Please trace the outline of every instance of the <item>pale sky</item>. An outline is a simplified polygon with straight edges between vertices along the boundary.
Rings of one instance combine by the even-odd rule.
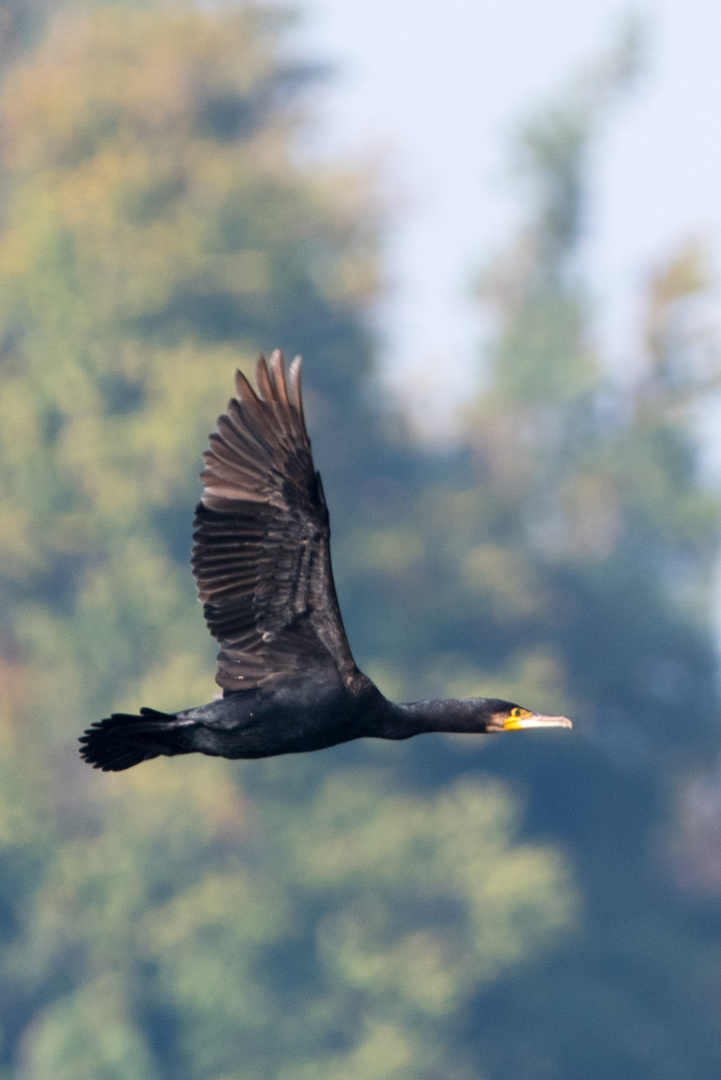
[[[721,0],[643,0],[633,6],[609,0],[304,0],[305,19],[294,40],[311,57],[335,63],[338,73],[325,94],[315,137],[318,152],[338,158],[364,160],[378,155],[393,208],[386,252],[389,299],[379,318],[383,333],[382,367],[392,381],[401,381],[406,372],[434,381],[441,372],[459,398],[469,372],[476,371],[484,329],[467,293],[474,273],[510,235],[522,205],[506,170],[512,134],[519,121],[610,46],[630,11],[644,16],[648,28],[645,71],[625,100],[617,105],[597,146],[586,252],[588,278],[597,313],[596,333],[610,359],[621,363],[633,353],[638,327],[638,302],[645,275],[688,236],[704,237],[718,267],[721,244]]]

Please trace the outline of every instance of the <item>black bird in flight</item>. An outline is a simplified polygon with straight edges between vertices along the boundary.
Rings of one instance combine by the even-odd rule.
[[[104,771],[121,771],[151,758],[196,752],[230,758],[254,758],[317,750],[365,736],[396,740],[428,732],[488,733],[539,727],[572,727],[567,717],[541,715],[499,699],[435,700],[404,704],[390,702],[354,662],[343,626],[331,570],[329,518],[319,473],[315,471],[302,410],[299,356],[291,363],[287,378],[281,352],[275,351],[268,366],[261,356],[256,367],[257,393],[239,370],[235,377],[236,393],[210,438],[210,450],[204,455],[203,496],[195,512],[192,566],[208,627],[220,645],[216,679],[224,694],[209,704],[169,714],[142,707],[139,715],[115,714],[91,726],[80,739],[83,759]]]

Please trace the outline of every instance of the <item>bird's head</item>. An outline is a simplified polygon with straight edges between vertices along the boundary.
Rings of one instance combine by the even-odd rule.
[[[573,723],[566,717],[539,714],[510,702],[494,699],[486,700],[485,707],[487,716],[486,721],[486,732],[493,732],[521,730],[535,728],[541,728],[558,727],[571,728]]]

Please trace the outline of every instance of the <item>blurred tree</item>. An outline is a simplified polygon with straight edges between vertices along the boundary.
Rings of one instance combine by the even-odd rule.
[[[4,585],[24,606],[17,632],[46,660],[60,647],[59,668],[68,671],[69,650],[90,664],[99,697],[106,701],[123,674],[138,669],[161,622],[175,635],[185,621],[170,616],[178,594],[173,564],[162,562],[168,542],[185,576],[195,466],[239,349],[246,363],[261,342],[298,338],[320,357],[321,388],[348,394],[348,428],[359,427],[360,393],[353,390],[371,351],[358,317],[373,282],[372,225],[359,208],[352,178],[299,176],[289,157],[289,116],[277,106],[280,95],[307,75],[272,59],[277,20],[250,7],[235,16],[107,11],[63,20],[48,46],[8,78],[3,120],[9,190],[5,214],[3,322],[6,427],[8,492],[25,491],[22,508],[12,505],[3,544]],[[168,654],[209,649],[197,619],[190,638],[169,642]],[[135,635],[124,635],[112,619],[137,619]],[[147,581],[134,588],[127,579],[145,565]],[[117,632],[128,641],[125,654],[108,644]],[[74,617],[60,636],[55,619],[64,624],[71,604]],[[114,617],[105,609],[110,594],[119,600]],[[341,364],[342,346],[356,363]]]
[[[409,452],[394,447],[364,399],[373,343],[364,321],[375,286],[377,214],[361,178],[306,171],[296,163],[297,94],[313,73],[283,57],[281,17],[254,5],[223,11],[185,5],[78,8],[54,22],[45,41],[8,71],[0,99],[3,148],[0,244],[0,653],[9,693],[0,743],[0,897],[6,941],[0,961],[1,1066],[24,1080],[336,1076],[412,1078],[478,1075],[472,1062],[453,1050],[458,1012],[480,987],[550,944],[572,920],[573,892],[558,854],[546,845],[516,843],[513,801],[500,787],[463,782],[429,794],[403,790],[367,764],[363,748],[247,767],[204,761],[161,762],[121,777],[98,777],[78,763],[74,738],[87,723],[114,708],[146,701],[168,709],[211,697],[213,662],[186,563],[200,454],[236,366],[276,343],[308,352],[310,419],[341,542],[356,582],[375,551],[392,563],[394,547],[345,528],[346,510],[372,523],[417,469]]]
[[[50,9],[49,0],[0,0],[0,68],[13,61],[19,52],[31,46],[40,35]]]
[[[583,921],[546,964],[518,969],[479,994],[468,1014],[467,1039],[489,1077],[704,1078],[719,1072],[720,1020],[714,999],[721,910],[709,902],[700,917],[695,901],[679,890],[670,869],[669,821],[677,787],[719,749],[717,651],[713,627],[713,582],[718,553],[719,501],[702,482],[698,407],[719,378],[718,355],[694,330],[693,301],[706,282],[696,248],[687,246],[649,284],[647,351],[615,378],[605,370],[591,346],[590,309],[579,268],[589,142],[613,96],[625,83],[632,66],[626,41],[620,52],[574,85],[522,131],[519,153],[534,211],[517,242],[484,275],[480,297],[496,313],[497,333],[487,359],[486,389],[466,417],[467,457],[456,462],[455,490],[430,484],[415,509],[416,544],[395,571],[395,606],[415,633],[416,655],[403,680],[416,691],[469,695],[487,690],[577,717],[574,739],[498,740],[483,746],[484,766],[525,785],[530,799],[526,835],[559,837],[571,852],[582,897]],[[459,740],[433,752],[417,741],[404,757],[416,779],[441,785],[468,767],[470,742]]]
[[[99,1075],[198,1077],[234,1076],[425,1077],[475,1075],[453,1051],[454,1014],[474,992],[524,956],[546,945],[568,921],[570,898],[557,855],[538,846],[515,846],[512,806],[504,791],[467,782],[428,799],[395,792],[372,770],[342,771],[307,796],[282,797],[291,769],[283,769],[246,799],[223,764],[184,763],[130,776],[131,798],[118,787],[106,796],[102,827],[97,834],[62,838],[60,852],[25,921],[24,951],[36,959],[24,982],[54,989],[25,1030],[18,1058],[24,1076]],[[58,975],[73,956],[77,968],[62,982]]]

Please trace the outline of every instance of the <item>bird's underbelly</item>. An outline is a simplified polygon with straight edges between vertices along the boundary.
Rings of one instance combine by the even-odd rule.
[[[195,747],[200,752],[232,758],[256,758],[311,751],[321,749],[357,738],[361,733],[349,715],[334,702],[316,702],[301,708],[296,701],[290,710],[282,703],[255,701],[241,701],[225,698],[213,711],[215,716],[199,717],[194,739]]]
[[[333,725],[328,726],[308,725],[295,721],[282,724],[253,724],[232,729],[219,729],[199,725],[195,740],[197,749],[206,753],[233,758],[258,758],[319,750],[358,737],[353,731]]]

